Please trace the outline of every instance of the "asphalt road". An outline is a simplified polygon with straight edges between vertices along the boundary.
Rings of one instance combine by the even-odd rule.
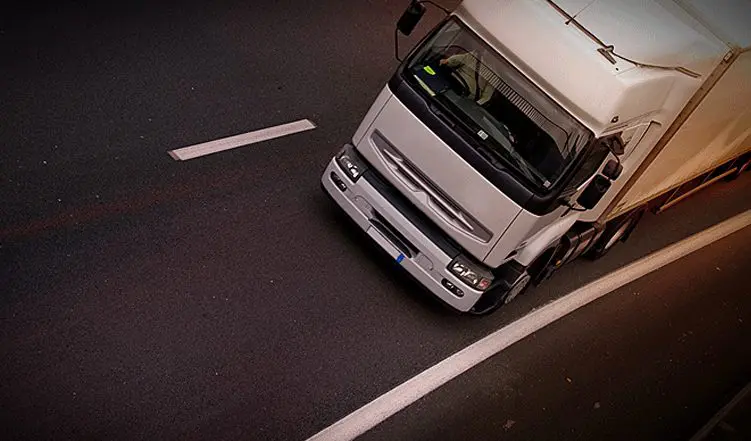
[[[82,3],[25,4],[0,18],[0,139],[4,140],[0,155],[0,356],[0,422],[5,439],[303,439],[397,384],[533,308],[646,253],[751,207],[749,176],[713,188],[658,217],[648,216],[630,241],[598,263],[577,262],[502,311],[482,319],[461,316],[443,308],[374,251],[325,198],[317,184],[322,169],[336,149],[349,138],[393,68],[393,27],[405,1],[326,2],[269,1],[100,5]],[[295,120],[308,117],[320,126],[314,131],[185,162],[173,161],[167,150]],[[411,42],[440,17],[433,12]]]
[[[748,227],[659,270],[635,281],[550,325],[483,363],[362,436],[357,440],[529,440],[544,439],[567,440],[688,440],[751,380],[751,296],[748,289],[747,272],[751,265],[751,228]],[[750,430],[725,439],[749,439]]]

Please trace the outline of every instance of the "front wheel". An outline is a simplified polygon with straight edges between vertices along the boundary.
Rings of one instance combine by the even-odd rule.
[[[500,286],[485,293],[469,311],[472,315],[486,315],[492,313],[503,305],[507,304],[525,292],[529,288],[532,278],[529,273],[525,271],[517,280],[511,288],[505,291],[501,291]]]
[[[528,288],[532,279],[529,273],[525,272],[515,283],[503,298],[503,304],[508,304],[516,298],[524,293]]]

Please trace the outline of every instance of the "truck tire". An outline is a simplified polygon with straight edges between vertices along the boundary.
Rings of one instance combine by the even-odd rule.
[[[508,304],[516,298],[524,293],[528,289],[531,284],[532,279],[531,275],[526,271],[516,282],[512,287],[503,297],[503,304]]]
[[[498,288],[486,292],[470,310],[469,313],[473,315],[487,315],[524,294],[531,285],[536,285],[549,276],[550,272],[546,271],[557,251],[560,241],[550,247],[533,261],[517,279],[513,286],[505,292]]]
[[[612,221],[605,228],[605,230],[596,243],[586,254],[586,257],[592,260],[599,259],[605,255],[618,243],[626,240],[635,228],[646,210],[646,207],[641,207],[632,211],[628,214]]]
[[[469,311],[470,314],[480,316],[489,314],[495,311],[502,306],[510,302],[524,293],[528,289],[531,284],[532,278],[530,274],[525,271],[508,291],[503,292],[496,288],[485,293]]]

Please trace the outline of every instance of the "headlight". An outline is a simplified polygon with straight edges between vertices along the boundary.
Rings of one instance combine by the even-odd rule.
[[[491,284],[493,280],[493,276],[490,272],[476,264],[470,262],[469,259],[459,256],[449,264],[449,270],[458,277],[465,283],[474,288],[480,291],[485,291]]]
[[[336,159],[340,166],[350,178],[352,181],[356,181],[365,171],[367,167],[364,161],[359,156],[351,145],[347,145],[337,154]]]

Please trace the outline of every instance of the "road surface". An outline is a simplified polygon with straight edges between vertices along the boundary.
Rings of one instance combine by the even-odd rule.
[[[352,228],[320,191],[318,180],[327,160],[348,138],[395,67],[392,27],[405,5],[403,1],[305,2],[259,0],[149,4],[24,3],[0,19],[0,103],[0,201],[0,355],[0,423],[7,439],[303,439],[458,350],[548,302],[635,259],[751,207],[749,174],[731,184],[720,184],[659,216],[647,217],[630,241],[597,263],[577,262],[498,313],[480,319],[455,314],[433,300],[403,275]],[[318,129],[185,162],[174,161],[169,150],[305,118],[316,122]],[[703,411],[709,418],[736,383],[732,378],[712,389],[709,378]],[[441,15],[432,10],[403,49],[416,41]],[[644,370],[642,360],[632,358],[630,370]],[[743,277],[744,271],[726,269],[727,277]],[[728,357],[721,362],[733,366],[739,361]],[[684,265],[675,263],[674,278]]]

